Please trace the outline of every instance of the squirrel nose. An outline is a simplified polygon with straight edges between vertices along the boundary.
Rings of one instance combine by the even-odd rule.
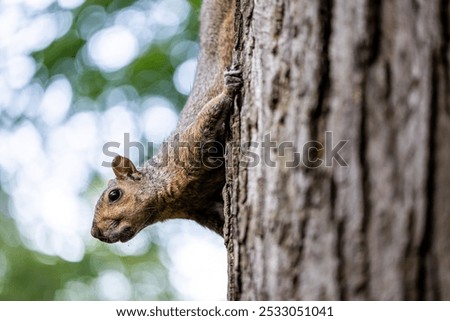
[[[102,236],[102,234],[100,230],[94,222],[91,229],[91,235],[96,238],[101,238]]]

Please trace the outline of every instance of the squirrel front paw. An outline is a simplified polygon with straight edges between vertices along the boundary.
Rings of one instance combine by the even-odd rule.
[[[229,95],[234,95],[241,88],[243,83],[241,70],[235,65],[233,65],[224,72],[224,80],[226,88],[226,90]]]

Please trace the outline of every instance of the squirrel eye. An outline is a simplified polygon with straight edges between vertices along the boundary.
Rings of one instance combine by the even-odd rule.
[[[116,201],[120,198],[122,194],[121,190],[117,189],[114,189],[110,191],[108,197],[109,197],[109,201],[111,202],[115,202]]]

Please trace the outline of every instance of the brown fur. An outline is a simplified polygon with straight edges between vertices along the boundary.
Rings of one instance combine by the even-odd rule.
[[[213,141],[224,144],[224,122],[233,105],[233,97],[241,85],[238,71],[234,70],[225,73],[225,81],[222,72],[231,65],[234,31],[234,1],[205,0],[202,6],[201,17],[200,40],[201,50],[194,85],[190,96],[181,114],[176,130],[167,140],[169,144],[141,168],[137,169],[131,161],[119,155],[114,159],[112,165],[116,178],[110,181],[97,204],[91,232],[94,237],[109,243],[120,241],[126,242],[145,227],[154,223],[175,218],[191,219],[221,235],[224,221],[221,193],[224,183],[224,167],[211,168],[199,162],[203,154],[198,145]],[[164,163],[166,166],[154,166],[153,163]],[[111,201],[110,193],[114,194]]]

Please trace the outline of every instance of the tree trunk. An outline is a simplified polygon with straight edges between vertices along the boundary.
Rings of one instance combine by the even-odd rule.
[[[364,0],[353,1],[343,0],[242,0],[237,3],[236,20],[237,34],[236,57],[241,63],[245,85],[231,121],[231,135],[227,149],[227,184],[224,191],[226,222],[225,240],[229,255],[229,300],[450,300],[450,94],[449,73],[450,3],[445,0],[386,1]],[[332,150],[341,141],[348,141],[341,149],[331,163]],[[298,152],[302,161],[298,167],[285,162],[299,159]],[[269,132],[275,148],[267,142]]]

